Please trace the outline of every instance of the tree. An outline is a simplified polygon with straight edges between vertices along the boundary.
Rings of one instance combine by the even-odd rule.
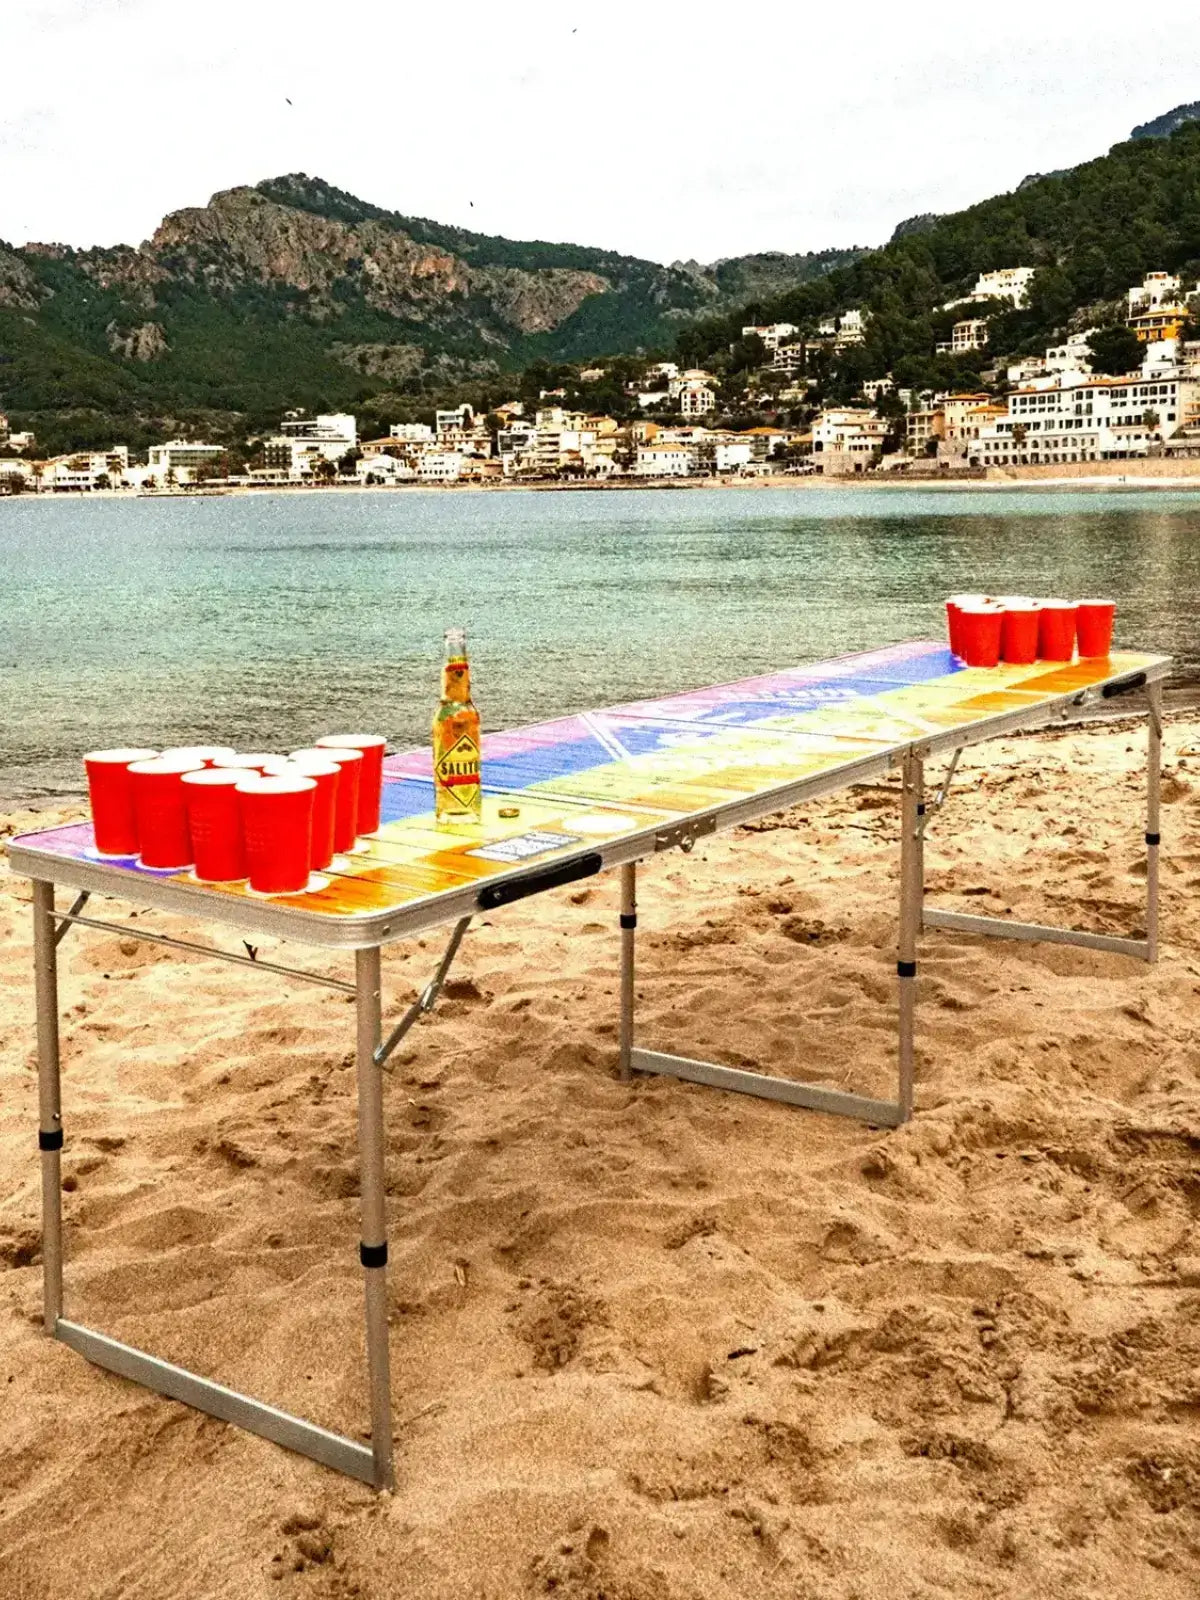
[[[321,457],[316,463],[313,469],[313,476],[325,485],[333,482],[337,475],[337,467],[334,462],[325,457]]]
[[[1111,375],[1122,375],[1136,369],[1140,364],[1143,347],[1132,330],[1121,323],[1112,323],[1097,329],[1089,338],[1091,368],[1097,373]]]
[[[769,354],[761,336],[752,332],[734,342],[729,351],[729,368],[730,372],[755,371],[768,364]]]
[[[1142,421],[1147,430],[1152,432],[1158,429],[1161,421],[1159,414],[1152,409],[1148,408],[1143,412]]]

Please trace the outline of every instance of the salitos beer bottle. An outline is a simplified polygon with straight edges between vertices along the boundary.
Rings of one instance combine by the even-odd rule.
[[[452,627],[445,632],[445,657],[442,675],[442,697],[432,722],[433,770],[436,822],[441,824],[482,822],[482,797],[480,767],[480,715],[471,698],[469,665],[466,652],[465,630]]]

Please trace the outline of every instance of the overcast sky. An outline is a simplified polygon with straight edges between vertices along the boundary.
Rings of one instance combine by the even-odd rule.
[[[1184,5],[1140,18],[1136,10],[1012,0],[1007,5],[821,5],[765,0],[728,6],[578,3],[362,0],[342,5],[299,0],[8,0],[0,17],[0,240],[108,244],[146,240],[166,212],[204,203],[214,191],[302,170],[387,208],[519,238],[571,240],[665,261],[884,242],[898,220],[921,211],[949,211],[1014,186],[1026,174],[1070,165],[1102,153],[1138,123],[1200,95],[1200,13]]]

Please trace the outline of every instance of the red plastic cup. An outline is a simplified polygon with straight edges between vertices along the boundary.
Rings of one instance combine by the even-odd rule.
[[[1033,664],[1037,659],[1038,653],[1040,608],[1037,602],[1025,597],[1007,597],[999,604],[1003,605],[1001,647],[1002,660],[1009,664]]]
[[[273,754],[260,752],[249,754],[238,754],[232,751],[214,758],[211,764],[215,767],[247,769],[269,776],[286,774],[287,768],[286,758]]]
[[[961,654],[968,666],[990,668],[999,665],[1003,616],[1001,608],[992,602],[960,605]]]
[[[957,594],[947,598],[946,603],[949,643],[950,652],[962,657],[962,633],[959,619],[962,607],[966,605],[976,605],[990,603],[990,597],[980,594]]]
[[[1042,600],[1039,616],[1039,657],[1047,661],[1071,661],[1074,656],[1077,614],[1077,607],[1072,603],[1056,599]]]
[[[329,751],[356,749],[362,753],[363,762],[360,774],[357,819],[357,835],[366,836],[377,831],[380,824],[383,762],[387,739],[379,735],[346,734],[323,736],[316,741],[316,747]]]
[[[342,769],[335,799],[334,853],[342,854],[353,849],[358,833],[358,800],[364,754],[356,748],[311,747],[292,753],[292,760],[314,757],[335,763]]]
[[[134,763],[129,766],[138,834],[139,859],[142,866],[159,870],[181,871],[194,864],[185,795],[182,783],[183,774],[196,770],[187,758],[159,757]]]
[[[96,851],[101,855],[117,857],[135,856],[138,849],[138,836],[129,766],[134,763],[152,759],[158,753],[150,749],[118,749],[88,753],[83,757],[88,783]]]
[[[261,894],[301,893],[307,886],[310,870],[312,823],[317,781],[297,772],[293,775],[253,776],[244,779],[235,786],[241,813],[250,888]]]
[[[246,779],[258,776],[253,770],[211,767],[183,774],[182,782],[194,857],[195,876],[205,882],[222,883],[244,880],[248,873],[237,785]]]
[[[336,807],[342,769],[337,762],[323,758],[323,753],[318,751],[311,755],[301,752],[292,757],[289,766],[315,781],[317,785],[314,801],[310,865],[313,871],[321,871],[329,867],[334,854]]]
[[[1081,658],[1099,658],[1110,655],[1116,606],[1114,601],[1089,599],[1078,601],[1076,624],[1077,629],[1078,651]]]
[[[162,752],[164,756],[172,758],[189,758],[196,769],[215,766],[220,761],[227,765],[229,758],[235,757],[235,753],[231,747],[206,746],[195,746],[191,747],[173,747]]]

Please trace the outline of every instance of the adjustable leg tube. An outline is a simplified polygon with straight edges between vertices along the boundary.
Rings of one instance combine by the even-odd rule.
[[[381,998],[380,953],[377,948],[356,951],[358,1136],[360,1164],[362,1240],[359,1251],[365,1275],[366,1339],[369,1377],[375,1488],[384,1489],[393,1485],[386,1267],[387,1259],[382,1076],[375,1060],[381,1032]]]
[[[923,886],[923,844],[924,772],[922,760],[910,751],[904,760],[901,817],[900,908],[897,972],[899,987],[899,1102],[900,1122],[911,1117],[913,1098],[916,965],[916,943],[922,915]]]
[[[1146,961],[1155,963],[1158,953],[1159,866],[1162,727],[1162,686],[1156,683],[1148,686],[1149,724],[1148,736],[1146,836],[1147,853],[1146,872]]]
[[[619,1048],[620,1074],[622,1080],[627,1081],[632,1077],[632,1058],[634,1023],[635,940],[637,919],[636,904],[636,862],[621,867],[621,910],[620,915],[621,949],[620,1015]]]
[[[61,1112],[56,945],[53,884],[38,880],[33,883],[34,948],[39,1084],[39,1139],[42,1187],[44,1329],[53,1335],[62,1312],[62,1257],[61,1152],[63,1140]]]

